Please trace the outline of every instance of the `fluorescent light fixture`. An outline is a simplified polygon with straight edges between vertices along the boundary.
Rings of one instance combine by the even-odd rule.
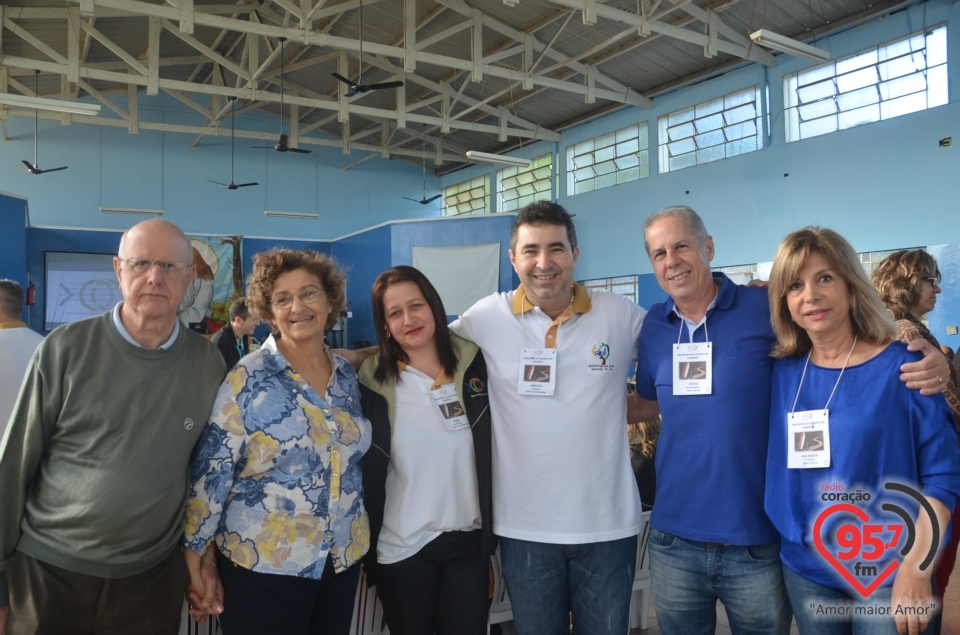
[[[281,211],[265,210],[264,214],[267,216],[276,217],[298,218],[307,219],[315,219],[319,218],[319,214],[315,212],[303,212]]]
[[[750,39],[755,43],[767,48],[790,54],[798,57],[816,62],[822,62],[828,60],[830,56],[830,52],[824,50],[767,30],[762,29],[750,34]]]
[[[139,214],[140,215],[163,215],[164,211],[163,209],[135,208],[111,207],[101,206],[99,210],[103,213]]]
[[[0,93],[0,104],[26,108],[48,110],[80,115],[98,116],[101,108],[99,104],[91,104],[80,102],[71,102],[55,99],[39,98],[7,93]]]
[[[532,161],[530,159],[520,158],[477,151],[467,151],[466,156],[469,160],[477,163],[494,164],[504,164],[513,166],[526,167],[530,165]]]

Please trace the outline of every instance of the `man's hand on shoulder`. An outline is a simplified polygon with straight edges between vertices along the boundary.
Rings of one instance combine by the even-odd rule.
[[[907,388],[920,390],[921,394],[927,396],[939,394],[945,389],[950,379],[950,365],[945,355],[926,340],[921,338],[910,342],[907,349],[914,352],[920,352],[925,356],[922,360],[901,365],[901,373],[900,380],[906,383]]]
[[[8,605],[6,606],[0,607],[0,635],[6,635],[7,631],[7,627],[9,619],[10,613],[10,606]]]
[[[333,349],[333,353],[345,359],[353,367],[355,371],[359,370],[365,360],[376,354],[378,349],[375,345],[367,348],[353,350],[349,349]]]
[[[659,406],[658,402],[643,399],[636,391],[627,395],[627,423],[633,424],[651,420],[660,414]]]

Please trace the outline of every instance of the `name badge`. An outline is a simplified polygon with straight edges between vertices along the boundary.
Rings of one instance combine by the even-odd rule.
[[[460,402],[454,383],[453,382],[444,384],[437,388],[430,391],[432,399],[438,408],[445,425],[449,431],[454,431],[466,428],[470,425],[463,406]]]
[[[712,345],[709,341],[700,343],[675,344],[673,351],[673,395],[677,396],[694,395],[707,395],[712,394]]]
[[[521,359],[518,386],[518,393],[524,395],[550,396],[554,394],[556,378],[556,365],[557,353],[556,349],[548,348],[539,349],[525,348],[521,350]]]
[[[827,409],[794,412],[787,415],[788,447],[788,469],[826,468],[830,466],[829,414]]]

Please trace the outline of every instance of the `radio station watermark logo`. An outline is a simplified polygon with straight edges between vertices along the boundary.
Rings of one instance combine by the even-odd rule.
[[[849,491],[840,483],[823,484],[820,489],[821,500],[830,504],[819,513],[812,528],[812,538],[817,552],[840,576],[850,589],[866,599],[896,573],[905,556],[915,550],[923,550],[924,557],[920,565],[920,571],[927,571],[933,564],[942,535],[933,507],[916,488],[896,482],[886,482],[876,495],[860,489]],[[876,615],[932,615],[936,604],[918,607],[896,606],[809,606],[815,613],[836,615],[838,610],[853,614]],[[916,525],[911,514],[895,502],[886,502],[887,497],[894,501],[903,497],[916,503],[921,513],[929,518],[932,531],[929,544],[920,544],[917,539]],[[875,497],[883,497],[884,501],[878,508]]]

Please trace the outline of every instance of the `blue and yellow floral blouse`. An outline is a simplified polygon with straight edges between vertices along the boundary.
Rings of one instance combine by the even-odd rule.
[[[355,371],[346,361],[329,353],[334,368],[325,398],[308,385],[287,362],[271,336],[260,350],[243,358],[221,385],[208,423],[201,436],[191,470],[192,487],[185,511],[185,545],[200,554],[213,539],[224,555],[239,566],[259,572],[320,579],[329,553],[338,573],[359,560],[369,549],[369,523],[362,501],[361,471],[358,462],[371,445],[371,425],[361,414]]]

